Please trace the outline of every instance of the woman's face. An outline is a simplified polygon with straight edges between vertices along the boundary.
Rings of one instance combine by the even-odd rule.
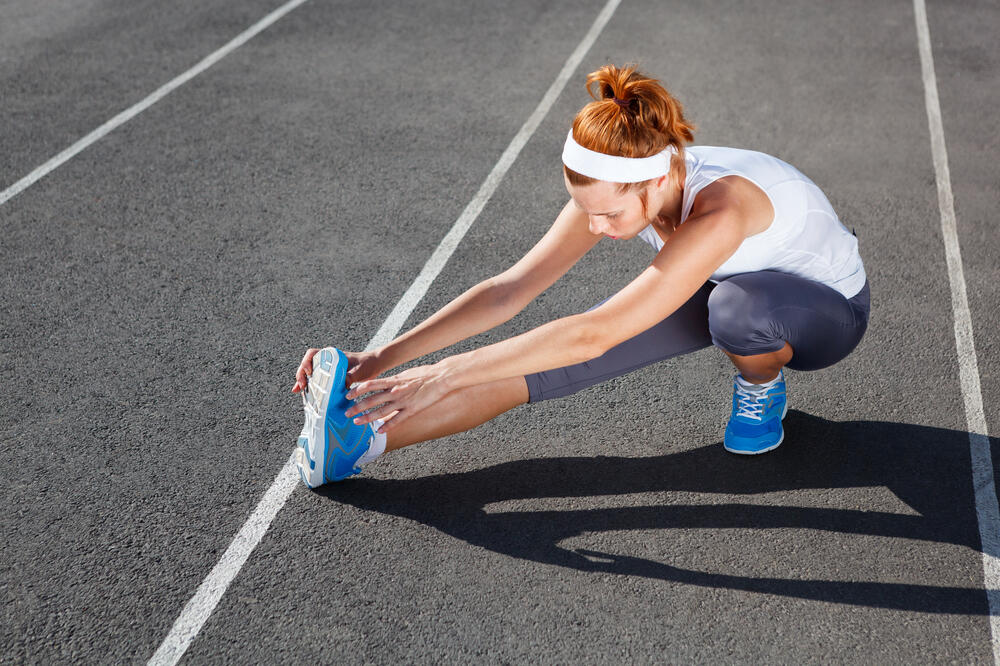
[[[615,239],[632,239],[654,219],[658,211],[657,183],[647,187],[647,211],[645,215],[639,194],[641,190],[629,191],[623,194],[618,193],[619,184],[603,181],[597,181],[591,184],[575,187],[566,180],[566,187],[576,206],[588,216],[589,230],[596,235],[602,235]]]

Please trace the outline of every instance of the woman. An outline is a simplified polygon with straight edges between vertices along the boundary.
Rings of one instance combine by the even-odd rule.
[[[606,66],[588,76],[587,88],[594,99],[576,115],[563,152],[565,183],[571,198],[543,239],[510,269],[473,287],[419,325],[378,350],[346,354],[333,348],[307,350],[296,376],[295,392],[305,389],[306,423],[299,441],[298,462],[303,481],[311,487],[359,473],[361,466],[387,451],[472,428],[520,404],[562,396],[655,362],[715,344],[737,367],[731,413],[723,438],[726,451],[754,455],[775,449],[784,438],[781,421],[787,410],[783,367],[816,371],[847,357],[868,327],[869,290],[856,239],[840,222],[819,187],[791,166],[763,153],[718,147],[685,147],[694,137],[680,105],[660,84],[629,67]],[[643,238],[658,251],[651,264],[620,292],[585,313],[559,319],[508,340],[380,379],[380,373],[508,321],[567,271],[604,237],[615,239]]]

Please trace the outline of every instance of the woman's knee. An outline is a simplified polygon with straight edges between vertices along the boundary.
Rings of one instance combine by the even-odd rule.
[[[746,330],[752,317],[753,309],[752,305],[753,295],[735,283],[725,281],[718,284],[711,293],[708,300],[709,328],[713,338],[720,338],[724,340],[734,337],[740,337],[741,332]]]
[[[713,290],[708,299],[709,321],[710,331],[728,329],[731,323],[740,318],[740,306],[745,294],[741,288],[726,282],[721,282]]]
[[[724,350],[737,355],[751,355],[770,352],[782,347],[785,342],[775,336],[767,316],[768,308],[766,295],[749,290],[737,281],[730,280],[719,283],[708,298],[709,328],[714,344]]]

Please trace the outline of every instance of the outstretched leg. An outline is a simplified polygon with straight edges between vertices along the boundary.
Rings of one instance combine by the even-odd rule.
[[[394,450],[413,444],[468,430],[488,421],[505,412],[528,401],[528,389],[524,377],[516,377],[456,390],[450,393],[437,403],[413,416],[387,435],[386,450]]]

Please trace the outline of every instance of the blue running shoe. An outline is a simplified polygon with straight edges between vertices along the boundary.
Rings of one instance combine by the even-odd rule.
[[[732,413],[724,435],[724,448],[731,453],[752,455],[768,452],[778,447],[783,439],[782,420],[787,412],[786,389],[782,370],[774,384],[766,388],[746,383],[738,374],[734,384]]]
[[[359,473],[362,469],[355,464],[367,451],[374,435],[370,424],[358,425],[343,415],[352,405],[345,397],[347,390],[345,385],[348,360],[341,350],[331,347],[320,350],[313,358],[313,372],[309,379],[307,389],[302,392],[305,416],[305,422],[295,454],[296,463],[302,480],[310,489],[328,482],[338,481]]]

